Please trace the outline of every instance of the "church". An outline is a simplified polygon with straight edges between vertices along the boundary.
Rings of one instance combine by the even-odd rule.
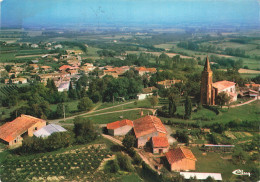
[[[204,69],[202,72],[201,81],[201,104],[204,105],[216,105],[216,98],[218,94],[222,92],[226,92],[231,98],[231,102],[233,102],[237,100],[236,86],[235,88],[236,83],[224,80],[213,83],[212,79],[213,75],[213,73],[210,67],[210,64],[208,56],[207,56],[205,64]]]

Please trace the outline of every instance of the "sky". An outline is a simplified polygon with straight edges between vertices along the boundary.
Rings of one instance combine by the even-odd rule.
[[[33,26],[44,26],[48,25],[57,26],[68,24],[78,25],[87,24],[102,25],[106,24],[115,25],[130,25],[137,24],[147,26],[155,24],[166,25],[174,25],[182,23],[195,23],[222,24],[247,23],[260,24],[259,10],[260,0],[3,0],[1,3],[1,21],[2,27],[9,26],[16,26],[20,27]]]

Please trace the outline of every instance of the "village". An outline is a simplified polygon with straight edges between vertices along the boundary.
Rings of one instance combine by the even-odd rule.
[[[47,93],[51,94],[56,93],[66,94],[71,99],[79,100],[78,107],[81,112],[69,117],[65,114],[65,108],[62,104],[61,114],[55,118],[51,118],[43,111],[38,115],[27,110],[18,109],[14,111],[15,117],[10,121],[0,126],[0,138],[6,149],[14,150],[26,144],[28,152],[30,150],[28,137],[37,138],[47,140],[52,134],[73,131],[76,136],[75,128],[71,128],[77,121],[77,115],[96,113],[97,116],[103,112],[96,108],[100,106],[93,107],[93,102],[99,104],[103,100],[114,105],[103,109],[114,112],[123,112],[119,116],[108,121],[106,116],[110,113],[103,113],[102,123],[93,123],[103,130],[98,134],[115,144],[125,148],[124,154],[131,156],[131,152],[135,151],[139,157],[150,169],[160,175],[166,168],[168,177],[173,177],[179,174],[186,180],[193,179],[209,181],[210,180],[223,181],[222,172],[214,171],[202,171],[200,165],[208,160],[207,155],[220,155],[227,160],[235,160],[236,146],[232,141],[238,143],[239,138],[234,133],[244,132],[247,137],[251,136],[249,142],[255,140],[254,130],[249,134],[250,129],[243,131],[243,129],[230,131],[227,127],[233,128],[245,126],[244,121],[230,121],[224,125],[222,124],[203,125],[192,122],[185,124],[185,120],[189,120],[202,106],[211,112],[218,115],[220,107],[229,110],[236,109],[245,105],[258,103],[260,85],[252,81],[243,84],[225,80],[220,80],[213,83],[213,72],[210,67],[214,64],[207,55],[202,63],[203,68],[201,73],[197,92],[193,90],[187,95],[189,87],[193,87],[186,78],[168,76],[166,70],[157,67],[130,65],[117,66],[107,65],[101,66],[94,61],[82,56],[85,52],[80,49],[66,49],[63,53],[47,54],[25,63],[0,63],[0,69],[4,85],[8,87],[18,85],[17,89],[27,85],[40,84],[48,88]],[[123,114],[124,109],[119,106],[130,99],[134,100],[133,109],[138,109],[137,114],[128,118]],[[54,43],[45,43],[43,44],[30,44],[31,48],[36,48],[40,46],[48,50],[62,49],[65,45]],[[121,86],[125,83],[108,82],[107,88],[101,87],[99,81],[104,82],[108,80],[124,80],[127,76],[133,83],[128,87]],[[121,61],[127,61],[131,55],[123,53],[117,58]],[[178,61],[187,59],[177,55],[172,58],[174,64],[179,65]],[[155,59],[165,61],[171,59],[164,53]],[[141,102],[151,103],[148,107],[136,107]],[[133,89],[133,92],[123,93],[119,89]],[[183,121],[178,123],[166,118],[178,118]],[[81,92],[73,98],[72,90],[77,90]],[[184,106],[183,114],[175,112]],[[88,95],[92,101],[82,102]],[[258,146],[251,150],[253,155],[258,150]],[[8,89],[1,89],[2,94],[8,93]],[[70,142],[65,144],[60,147],[71,146]],[[201,117],[198,121],[202,122],[206,119]],[[105,59],[104,55],[100,55],[100,60]],[[55,67],[51,67],[49,63],[55,63]],[[246,161],[238,157],[242,164]],[[64,138],[73,136],[64,134]],[[6,177],[5,175],[2,181],[8,181]],[[88,78],[82,83],[81,78]],[[87,129],[86,132],[83,138],[88,136]],[[159,104],[165,102],[167,96],[167,104]],[[194,104],[196,99],[200,104]],[[83,111],[80,107],[85,104]],[[71,124],[70,117],[74,119]],[[135,86],[141,83],[141,87]],[[113,104],[117,102],[119,107]],[[86,49],[89,45],[84,45]],[[137,81],[142,78],[142,82]],[[83,86],[78,86],[80,82]],[[187,88],[183,89],[185,84]]]

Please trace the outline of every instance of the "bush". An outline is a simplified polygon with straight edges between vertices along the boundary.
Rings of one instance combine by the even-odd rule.
[[[56,132],[58,133],[54,133],[47,138],[45,140],[44,138],[28,137],[23,140],[23,145],[19,148],[17,150],[18,153],[33,153],[48,152],[60,149],[61,148],[67,147],[73,144],[74,140],[73,139],[74,137],[72,133],[68,132]]]
[[[116,159],[118,160],[118,163],[121,169],[122,170],[130,172],[134,171],[134,169],[132,165],[129,157],[128,156],[121,153],[119,153],[116,155]]]
[[[126,149],[130,149],[130,148],[134,147],[136,139],[135,138],[133,135],[126,135],[123,140],[122,143],[126,148]]]
[[[135,153],[133,157],[133,163],[137,165],[140,165],[142,162],[142,158],[138,155],[140,154]]]
[[[98,134],[97,130],[93,123],[87,118],[80,117],[76,117],[74,120],[74,131],[77,143],[81,144],[88,143],[95,140],[97,138]]]
[[[118,163],[117,159],[112,160],[108,161],[105,167],[105,172],[116,173],[118,172],[120,168]]]

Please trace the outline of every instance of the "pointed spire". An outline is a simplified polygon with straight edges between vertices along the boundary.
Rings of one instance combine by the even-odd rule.
[[[204,71],[211,71],[210,64],[208,56],[207,55],[206,61],[204,67]]]

